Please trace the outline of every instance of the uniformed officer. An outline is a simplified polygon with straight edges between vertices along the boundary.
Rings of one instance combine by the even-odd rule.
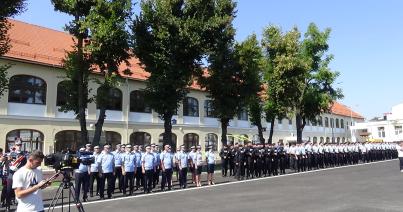
[[[220,155],[222,163],[222,175],[223,177],[227,177],[228,167],[228,166],[230,162],[230,151],[228,149],[227,145],[224,145],[222,150],[221,150],[219,155]]]
[[[236,176],[238,180],[243,180],[245,176],[245,171],[246,161],[245,150],[242,145],[243,144],[239,144],[239,148],[237,152],[236,151],[235,159],[235,163],[237,171],[236,172]]]
[[[123,193],[126,197],[126,191],[129,186],[129,195],[132,195],[134,190],[134,179],[135,173],[137,170],[136,155],[132,150],[132,146],[130,145],[126,145],[125,148],[126,151],[125,154],[122,154],[122,173],[124,180]]]
[[[286,163],[285,159],[286,160],[285,154],[286,154],[283,143],[281,142],[278,148],[279,162],[280,174],[285,174],[286,164],[284,163]]]
[[[117,143],[115,151],[111,152],[113,153],[115,162],[114,160],[115,165],[114,170],[115,168],[114,185],[113,185],[115,189],[115,185],[117,179],[118,181],[118,187],[120,192],[122,192],[124,181],[123,183],[122,166],[122,156],[124,153],[121,149],[123,145]]]
[[[187,186],[187,175],[189,164],[190,159],[188,154],[185,151],[185,146],[183,145],[181,145],[181,150],[179,154],[178,155],[178,159],[179,177],[180,187],[182,188],[186,188]]]
[[[201,146],[199,145],[195,148],[197,149],[195,155],[195,163],[196,181],[196,186],[198,187],[202,186],[201,183],[201,176],[203,165],[203,159],[201,150]]]
[[[152,144],[151,147],[152,153],[154,154],[155,160],[155,170],[153,178],[153,188],[155,188],[158,183],[159,185],[159,180],[160,172],[161,168],[160,167],[161,162],[160,161],[160,157],[159,146],[154,144]]]
[[[145,154],[142,155],[142,160],[141,158],[142,164],[142,170],[144,178],[144,193],[150,193],[152,192],[152,188],[153,178],[155,170],[155,159],[154,155],[151,151],[151,146],[149,145],[147,145]]]
[[[142,152],[139,150],[139,146],[138,145],[134,145],[133,148],[133,153],[135,154],[136,158],[136,169],[135,173],[136,185],[136,189],[134,190],[138,190],[140,187],[141,186],[145,185],[144,184],[143,182],[144,178],[142,171],[142,164],[141,160],[142,156]]]
[[[164,151],[160,154],[160,158],[162,174],[161,187],[161,191],[164,191],[166,185],[168,186],[168,190],[171,190],[172,186],[173,164],[174,166],[174,157],[171,151],[171,146],[169,145],[165,145],[164,147]]]
[[[93,155],[95,163],[91,164],[90,167],[90,189],[89,187],[90,193],[90,197],[93,197],[94,185],[95,180],[96,182],[96,195],[99,195],[100,190],[100,186],[101,182],[99,174],[98,165],[96,162],[101,152],[99,146],[95,146]]]
[[[228,157],[229,163],[229,168],[230,176],[235,176],[235,154],[237,150],[236,149],[232,144],[230,147],[230,152]]]
[[[196,148],[195,146],[191,146],[191,150],[188,155],[189,155],[189,170],[192,175],[192,182],[193,184],[196,183],[196,179],[195,166],[195,158]]]
[[[115,160],[114,155],[110,152],[111,150],[111,146],[107,144],[105,145],[104,146],[104,150],[99,156],[97,160],[98,168],[101,180],[100,185],[100,198],[104,200],[105,181],[107,181],[107,194],[108,198],[111,198],[114,187],[114,185],[113,185],[115,181],[114,177],[115,173],[114,174],[115,166]]]
[[[208,185],[213,185],[215,184],[214,180],[215,162],[216,152],[215,154],[213,146],[209,146],[208,148],[208,152],[206,154],[207,173],[207,177]]]
[[[177,146],[176,151],[174,155],[174,171],[176,176],[176,180],[179,182],[180,181],[179,178],[179,163],[180,147],[178,147]]]
[[[245,150],[246,162],[247,162],[246,169],[247,169],[246,172],[247,172],[246,175],[247,179],[252,178],[253,178],[254,174],[254,153],[254,149],[251,142],[248,142],[247,146]]]

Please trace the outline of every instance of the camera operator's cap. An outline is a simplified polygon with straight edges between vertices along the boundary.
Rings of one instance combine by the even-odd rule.
[[[93,146],[89,143],[88,143],[84,146],[89,147]]]

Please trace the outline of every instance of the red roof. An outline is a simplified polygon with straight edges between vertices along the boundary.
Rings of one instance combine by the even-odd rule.
[[[9,52],[2,57],[26,62],[62,68],[62,61],[65,56],[66,52],[71,50],[74,44],[72,36],[67,33],[19,21],[10,19],[10,21],[13,25],[9,31],[12,46]],[[138,80],[142,81],[146,80],[149,75],[139,63],[138,58],[134,57],[129,59],[130,67],[127,67],[124,63],[120,67],[120,72],[122,75],[134,80]],[[364,119],[364,117],[348,108],[348,107],[337,102],[335,102],[331,110],[333,114],[362,119]],[[201,90],[201,87],[194,80],[190,88]],[[128,68],[132,71],[132,75],[128,76],[124,75],[123,71]],[[205,73],[208,73],[204,70]]]

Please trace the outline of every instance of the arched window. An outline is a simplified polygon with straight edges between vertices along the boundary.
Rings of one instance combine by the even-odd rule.
[[[106,110],[110,110],[121,111],[122,109],[122,92],[117,88],[112,88],[108,90],[106,102],[105,101]],[[97,96],[98,95],[100,95],[100,88],[98,88]],[[97,105],[97,109],[100,109],[100,105],[98,103]]]
[[[210,117],[214,118],[215,116],[213,114],[213,101],[211,100],[205,100],[204,104],[205,116],[206,117]]]
[[[337,128],[341,127],[339,125],[339,119],[336,119],[336,128]]]
[[[199,136],[197,134],[193,133],[189,133],[184,135],[184,141],[185,149],[190,150],[191,145],[192,146],[196,146],[199,145]]]
[[[69,81],[65,81],[59,82],[57,86],[57,95],[56,106],[61,106],[66,104],[67,102],[68,93],[66,91],[67,86],[69,83]]]
[[[324,137],[320,137],[320,142],[324,143],[322,142],[324,142]]]
[[[177,147],[177,138],[176,134],[172,133],[171,134],[172,143],[171,150],[173,152],[175,152]],[[163,149],[163,139],[164,133],[161,133],[159,136],[159,147],[160,145]]]
[[[55,146],[54,148],[55,152],[60,152],[68,149],[71,150],[75,151],[79,150],[79,148],[84,146],[85,144],[81,139],[80,131],[70,130],[64,130],[66,131],[61,131],[56,134],[55,137],[55,142],[56,140]]]
[[[19,129],[11,131],[6,135],[6,151],[10,150],[14,145],[17,138],[20,138],[22,144],[21,149],[23,151],[31,152],[34,150],[39,150],[43,151],[43,146],[44,136],[42,132],[36,130],[26,129]]]
[[[340,128],[344,129],[344,120],[342,119],[340,119]]]
[[[326,137],[326,143],[329,143],[330,142],[330,138],[328,137]]]
[[[316,143],[317,141],[317,137],[313,137],[313,142]]]
[[[238,116],[238,120],[242,120],[247,121],[248,119],[248,113],[247,109],[243,108],[240,112],[239,110]]]
[[[130,135],[130,144],[133,145],[146,145],[151,144],[151,135],[149,133],[143,132],[135,132]]]
[[[332,118],[330,118],[330,127],[333,128],[334,128],[334,119]]]
[[[34,76],[26,75],[15,75],[10,78],[9,87],[9,95],[8,102],[18,103],[33,104],[46,105],[46,93],[47,85],[45,81],[40,78]]]
[[[145,102],[144,96],[144,92],[139,90],[135,90],[130,93],[130,112],[136,112],[147,113],[151,113],[151,109]]]
[[[345,137],[343,137],[342,140],[343,144],[345,141]]]
[[[340,137],[337,137],[337,143],[340,143]]]
[[[183,115],[186,116],[198,117],[199,116],[198,101],[196,98],[190,97],[186,97],[183,102]]]
[[[106,131],[105,136],[105,143],[102,143],[102,145],[105,144],[111,144],[112,147],[114,147],[118,144],[119,144],[123,143],[121,141],[121,135],[119,133],[112,131]]]
[[[328,117],[325,117],[325,127],[329,127],[329,121]]]
[[[205,150],[207,151],[209,146],[212,146],[214,151],[217,151],[218,147],[218,136],[216,134],[212,133],[208,133],[205,137]]]

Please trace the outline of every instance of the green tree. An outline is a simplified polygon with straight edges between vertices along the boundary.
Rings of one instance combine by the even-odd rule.
[[[10,43],[10,39],[8,34],[8,30],[12,27],[10,21],[9,23],[8,18],[12,17],[19,14],[23,12],[25,8],[25,0],[2,0],[0,3],[0,56],[2,56],[8,52],[11,47]],[[10,64],[6,64],[4,65],[0,65],[0,98],[8,86],[7,70],[10,68]]]
[[[132,28],[133,32],[133,48],[135,54],[145,67],[145,70],[151,74],[146,82],[145,97],[147,102],[159,115],[164,122],[164,144],[172,144],[172,125],[171,121],[172,117],[188,92],[188,88],[193,82],[194,76],[201,73],[200,65],[207,50],[213,43],[214,36],[221,26],[225,22],[227,17],[219,15],[226,9],[226,5],[229,0],[149,0],[141,2],[141,12],[134,23]]]
[[[307,120],[314,122],[318,121],[316,117],[322,113],[326,113],[330,111],[334,101],[343,97],[341,89],[335,88],[333,84],[339,75],[339,73],[333,71],[329,68],[329,64],[333,58],[333,55],[325,55],[329,48],[328,41],[330,33],[330,29],[328,28],[321,32],[315,24],[311,23],[308,27],[305,37],[301,44],[301,56],[308,65],[305,71],[303,79],[299,81],[298,85],[299,91],[298,90],[299,95],[295,102],[296,125],[297,131],[297,142],[302,142],[302,135]]]
[[[130,56],[129,45],[129,34],[126,29],[131,15],[131,0],[115,0],[111,1],[105,0],[83,1],[77,0],[73,1],[61,0],[53,0],[56,9],[74,15],[75,19],[66,27],[72,35],[76,37],[77,41],[74,46],[74,50],[67,55],[64,65],[67,70],[68,82],[65,87],[70,88],[67,100],[68,104],[61,109],[64,110],[73,110],[78,116],[80,122],[82,137],[83,141],[88,142],[88,134],[86,126],[85,111],[88,103],[94,100],[96,101],[100,112],[95,128],[94,138],[92,142],[95,146],[99,144],[101,134],[108,102],[108,95],[111,89],[117,86],[120,74],[119,67],[121,63],[128,63],[127,60]],[[89,97],[88,83],[89,79],[89,75],[94,69],[90,67],[97,67],[97,71],[104,76],[102,80],[95,80],[100,86],[96,97]],[[126,70],[124,74],[130,74],[130,71]]]
[[[268,66],[265,73],[265,83],[267,87],[266,92],[266,100],[264,105],[264,109],[266,116],[266,120],[271,123],[269,134],[268,143],[272,143],[272,139],[274,131],[274,127],[275,119],[277,118],[281,120],[289,115],[293,110],[293,105],[295,100],[299,94],[298,82],[303,79],[304,71],[307,67],[300,53],[300,32],[295,28],[284,34],[278,26],[269,26],[264,30],[262,44],[264,49],[264,53]]]

